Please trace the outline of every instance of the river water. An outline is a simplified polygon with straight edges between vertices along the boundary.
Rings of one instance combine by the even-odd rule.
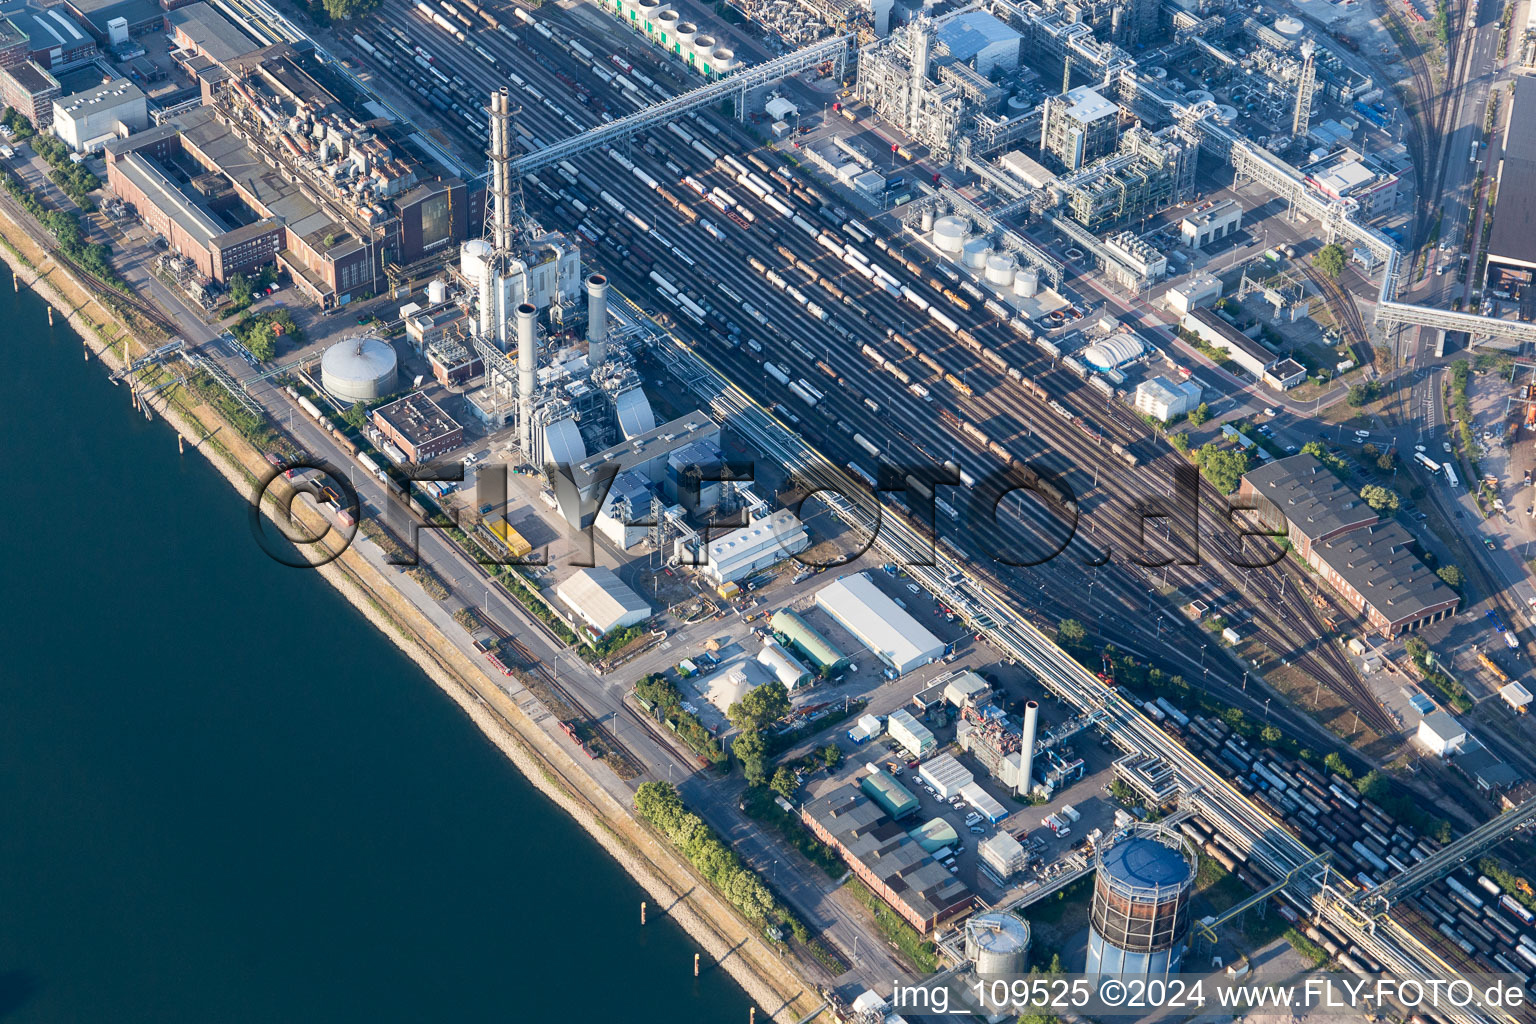
[[[67,327],[48,328],[40,298],[0,292],[0,318],[11,325],[0,424],[12,484],[1,515],[7,539],[0,627],[0,1022],[29,1022],[365,1022],[621,1020],[634,1023],[747,1021],[747,998],[721,970],[692,978],[693,943],[652,905],[648,927],[637,923],[642,891],[561,811],[538,794],[421,672],[318,577],[271,562],[250,537],[245,504],[199,455],[178,456],[171,429],[138,416]]]

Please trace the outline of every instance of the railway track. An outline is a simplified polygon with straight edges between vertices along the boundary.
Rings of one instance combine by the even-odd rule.
[[[1029,458],[1075,451],[1094,459],[1091,448],[1085,449],[1084,438],[1073,436],[1073,429],[1055,415],[1027,402],[1023,394],[1013,394],[1010,400],[1004,398],[1017,383],[976,367],[974,358],[964,352],[956,341],[932,328],[924,327],[910,333],[912,338],[923,342],[922,348],[949,372],[968,370],[970,379],[986,378],[974,395],[955,399],[957,408],[971,418],[982,417],[989,423],[1009,423],[1005,442],[1018,457]],[[1265,633],[1281,657],[1297,654],[1304,660],[1315,660],[1321,663],[1312,667],[1316,675],[1329,680],[1333,689],[1377,729],[1388,729],[1392,724],[1370,696],[1354,679],[1345,659],[1325,646],[1319,651],[1304,631],[1289,632],[1272,628]],[[1111,417],[1106,417],[1106,433],[1120,442],[1134,444],[1145,440],[1145,427],[1138,430]],[[798,238],[788,244],[798,258],[814,266],[824,259],[819,252]],[[1225,502],[1211,492],[1204,495],[1206,513],[1222,521],[1225,517]],[[1139,546],[1128,530],[1109,529],[1110,538],[1132,550]],[[1287,600],[1294,603],[1293,613],[1310,619],[1310,613],[1292,589]],[[1130,580],[1121,585],[1121,591],[1134,590],[1139,597],[1146,594],[1145,582]],[[790,357],[788,353],[775,353],[775,359],[781,358],[814,375],[812,367]],[[846,406],[837,403],[836,413],[839,417],[860,415],[849,401]],[[853,365],[838,365],[841,371],[857,379],[857,356],[852,356]],[[715,358],[741,366],[742,358],[715,351]],[[835,358],[844,346],[828,343],[823,354]],[[1182,586],[1200,586],[1209,582],[1188,577],[1178,580]],[[877,304],[881,301],[876,295],[859,293],[859,300]],[[840,288],[856,287],[846,276],[838,279]],[[624,268],[614,268],[614,276],[622,281],[626,277]],[[1045,442],[1024,449],[1021,443],[1030,439]],[[767,303],[772,300],[766,294],[752,300]],[[1276,593],[1286,592],[1277,580],[1273,588]],[[781,243],[791,236],[789,232],[780,232]],[[1237,550],[1229,545],[1226,550],[1229,555],[1237,555]],[[1233,579],[1229,584],[1234,591],[1241,585]],[[662,208],[658,205],[647,214],[659,213]],[[701,337],[697,343],[708,346],[708,341]],[[756,379],[760,374],[752,373],[747,379]],[[708,171],[695,168],[701,174],[708,175]],[[982,325],[978,331],[990,330]],[[948,395],[942,402],[949,404]]]
[[[946,370],[978,383],[978,395],[968,398],[936,388],[939,406],[995,425],[1005,447],[1020,461],[1043,460],[1052,468],[1074,479],[1086,496],[1096,490],[1089,467],[1103,460],[1103,450],[1045,406],[1045,401],[1032,400],[1021,386],[989,369],[947,334],[927,324],[910,333]],[[1390,726],[1381,711],[1359,685],[1343,656],[1314,641],[1323,630],[1297,588],[1289,586],[1272,570],[1261,570],[1255,585],[1281,596],[1280,611],[1299,625],[1262,624],[1259,637],[1277,657],[1293,659],[1320,678],[1367,721],[1382,729]],[[1154,585],[1149,572],[1115,566],[1098,572],[1092,584],[1080,579],[1078,593],[1086,590],[1087,601],[1063,602],[1084,612],[1085,621],[1097,621],[1093,598],[1100,598],[1099,609],[1124,617],[1141,608]],[[975,320],[968,327],[988,345],[1015,354],[1046,391],[1082,406],[1088,393],[1081,381],[1046,362],[1035,349],[1004,325]],[[900,460],[902,449],[938,462],[945,456],[942,442],[935,447],[932,421],[907,432],[888,417],[872,414],[857,401],[832,401],[830,415],[838,421],[856,423],[866,432],[881,438],[896,433],[895,457]],[[1105,441],[1145,453],[1147,460],[1170,470],[1177,462],[1171,451],[1156,457],[1157,443],[1143,425],[1111,404],[1088,401],[1090,416]],[[1127,480],[1118,473],[1093,499],[1114,515],[1095,515],[1090,525],[1096,544],[1101,536],[1124,551],[1138,551],[1142,545],[1129,523],[1135,520],[1130,501],[1116,489]],[[860,363],[855,344],[823,334],[814,340],[845,381],[860,381],[860,393],[873,392],[883,398],[882,409],[897,403],[910,406],[914,400],[898,387],[868,387],[871,371]],[[851,291],[853,283],[840,263],[829,276],[826,253],[791,231],[782,231],[779,238],[823,278]],[[685,242],[699,233],[653,196],[644,196],[646,212],[658,226],[671,221],[666,231],[694,254],[693,259],[717,257]],[[525,109],[523,124],[553,139],[569,131],[554,111],[530,104]],[[881,309],[883,323],[898,323],[918,316],[881,293],[856,292],[860,301]],[[751,301],[761,309],[772,310],[785,323],[804,318],[802,310],[785,306],[782,295],[769,289],[756,292]],[[1187,592],[1209,593],[1213,581],[1183,567],[1169,568],[1168,582]],[[910,357],[895,352],[872,323],[852,323],[854,336],[911,365]],[[768,381],[761,367],[738,353],[724,357],[739,379]],[[1207,488],[1202,495],[1201,514],[1222,524],[1226,519],[1226,502]],[[495,57],[534,50],[483,32],[480,39]],[[630,276],[622,261],[606,260],[613,277],[630,285],[633,295],[649,292],[641,275]],[[781,350],[773,357],[815,377],[814,358]],[[497,80],[494,67],[477,77],[461,62],[457,70],[476,86],[490,87]],[[598,154],[589,154],[576,162],[611,177],[614,172]],[[999,582],[1030,585],[1028,574],[999,567]],[[954,432],[947,432],[951,456],[970,450],[971,442]],[[1244,580],[1231,575],[1215,585],[1234,595],[1244,586]],[[1006,536],[983,532],[991,551],[1005,550]],[[1225,557],[1239,554],[1229,531],[1218,543]],[[524,189],[531,206],[553,213],[535,189]],[[753,149],[752,142],[732,137],[734,153]],[[1133,500],[1152,499],[1151,485],[1145,483]],[[1025,508],[1038,523],[1047,514],[1043,508]],[[943,300],[923,282],[917,286],[934,301]],[[713,339],[695,335],[695,344],[711,348]],[[691,170],[712,176],[715,171],[688,162]],[[839,304],[824,294],[825,304],[837,310]],[[607,95],[603,102],[611,107],[618,95]],[[658,162],[649,165],[654,173],[665,173]],[[808,292],[819,287],[808,281],[802,285]],[[977,457],[961,459],[977,468]],[[676,159],[686,149],[668,154]],[[604,90],[593,88],[594,98]]]

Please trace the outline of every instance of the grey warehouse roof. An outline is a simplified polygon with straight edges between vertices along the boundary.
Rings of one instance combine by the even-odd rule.
[[[1270,462],[1245,474],[1245,478],[1256,492],[1271,501],[1301,535],[1313,540],[1376,521],[1378,516],[1366,503],[1311,454],[1301,453]]]
[[[1529,186],[1536,181],[1536,96],[1528,89],[1514,93],[1508,131],[1501,136],[1504,145],[1503,166],[1493,226],[1487,249],[1490,258],[1502,257],[1536,265],[1536,190]]]
[[[260,48],[258,44],[204,1],[169,12],[166,17],[170,27],[191,38],[196,45],[213,60],[220,63],[251,53]]]
[[[223,233],[226,229],[181,191],[150,161],[138,153],[130,153],[119,160],[119,168],[128,179],[147,196],[154,197],[155,204],[169,215],[183,231],[205,246],[215,237]]]
[[[1022,38],[1020,34],[994,16],[983,11],[970,11],[949,19],[938,26],[936,32],[937,39],[947,47],[951,55],[962,61],[970,60],[989,46],[998,43],[1018,42]]]

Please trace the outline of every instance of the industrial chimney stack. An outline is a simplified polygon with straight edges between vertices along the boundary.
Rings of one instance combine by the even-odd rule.
[[[587,333],[589,344],[588,363],[595,368],[605,359],[608,330],[607,321],[607,278],[600,274],[593,274],[588,277],[586,282],[588,301],[588,324]]]

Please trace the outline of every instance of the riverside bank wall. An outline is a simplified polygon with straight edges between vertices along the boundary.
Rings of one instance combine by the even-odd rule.
[[[797,1021],[822,1003],[814,985],[806,981],[686,865],[675,852],[646,829],[547,733],[396,588],[352,546],[316,571],[416,663],[466,714],[538,790],[560,806],[647,891],[656,904],[654,910],[672,916],[774,1021]],[[17,279],[63,315],[89,351],[114,371],[151,347],[138,340],[73,274],[39,246],[10,212],[0,207],[0,255]],[[159,414],[248,501],[270,466],[212,407],[177,405],[174,388],[148,399],[151,410]],[[275,502],[263,502],[263,512],[277,525]],[[311,529],[325,526],[317,511],[308,508]],[[94,309],[102,314],[99,322],[88,311]],[[355,544],[372,543],[357,535]]]

